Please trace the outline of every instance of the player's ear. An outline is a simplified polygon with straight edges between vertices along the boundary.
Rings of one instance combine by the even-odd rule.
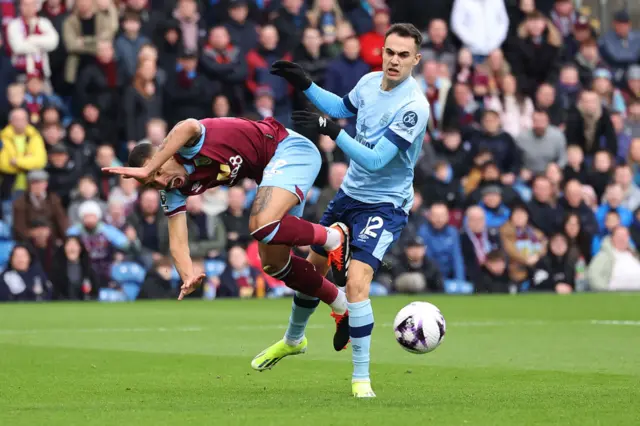
[[[423,56],[419,53],[416,53],[415,57],[414,58],[413,65],[416,66],[420,61],[422,57]]]

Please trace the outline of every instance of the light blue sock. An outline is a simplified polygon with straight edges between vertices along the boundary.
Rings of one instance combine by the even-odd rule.
[[[352,359],[354,368],[352,379],[360,381],[369,379],[370,350],[371,336],[374,324],[374,318],[370,299],[364,301],[355,303],[348,303],[349,321],[349,325],[352,348]]]
[[[285,340],[287,344],[294,346],[300,343],[305,334],[305,330],[308,320],[313,313],[320,302],[318,298],[313,297],[297,292],[296,292],[293,299],[292,309],[287,330],[285,334]]]

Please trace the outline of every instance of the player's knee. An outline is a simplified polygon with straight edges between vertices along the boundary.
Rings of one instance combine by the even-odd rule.
[[[255,216],[251,216],[249,222],[249,231],[256,240],[264,244],[268,244],[272,240],[276,233],[280,224],[280,220],[260,215]]]
[[[347,279],[346,292],[347,298],[350,303],[357,303],[368,299],[372,279],[374,272],[372,266],[354,259],[351,262]]]

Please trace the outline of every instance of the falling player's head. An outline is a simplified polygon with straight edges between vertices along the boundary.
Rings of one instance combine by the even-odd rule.
[[[140,181],[142,185],[160,190],[170,190],[181,187],[186,184],[188,176],[184,167],[177,162],[174,158],[170,158],[151,176],[144,181]],[[128,165],[131,167],[142,167],[150,160],[157,150],[150,142],[143,142],[136,145],[131,151],[128,158]]]
[[[419,63],[421,56],[419,49],[422,42],[422,36],[420,32],[414,25],[406,23],[393,24],[386,33],[383,51],[383,65],[384,79],[388,88],[394,87],[410,76],[414,67]]]

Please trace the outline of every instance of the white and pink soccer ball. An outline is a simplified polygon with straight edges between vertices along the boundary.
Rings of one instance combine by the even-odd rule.
[[[412,302],[399,311],[395,318],[393,326],[396,339],[403,349],[415,354],[424,354],[435,350],[442,342],[444,338],[446,330],[446,322],[440,310],[433,304],[426,302]]]

